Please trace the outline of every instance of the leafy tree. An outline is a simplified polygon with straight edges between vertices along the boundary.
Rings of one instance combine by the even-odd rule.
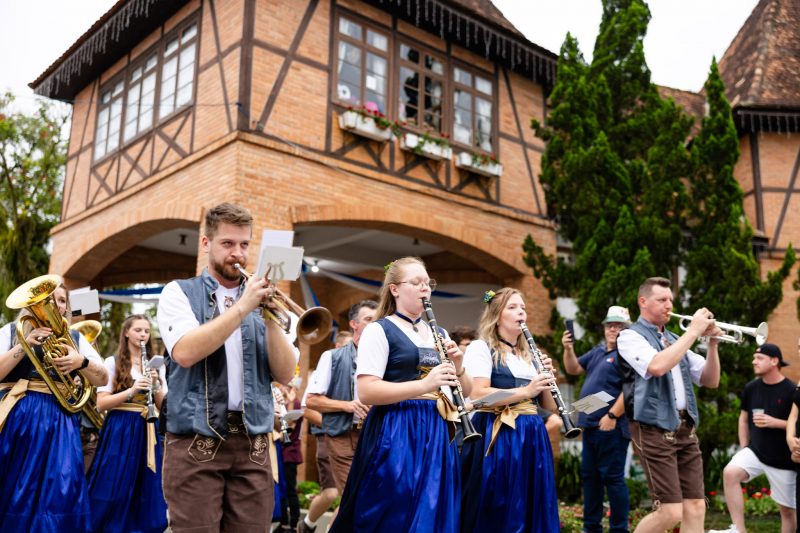
[[[11,111],[13,96],[8,93],[0,96],[0,219],[5,223],[0,225],[0,294],[7,294],[23,282],[47,272],[49,263],[49,254],[47,247],[50,229],[58,222],[61,203],[61,186],[65,165],[66,141],[61,134],[68,115],[57,115],[48,104],[40,102],[35,112],[29,114]],[[14,311],[2,306],[2,314],[5,321],[13,317]]]
[[[662,99],[651,80],[642,46],[650,15],[644,0],[603,0],[603,15],[591,65],[586,63],[574,38],[568,34],[559,54],[558,79],[548,100],[551,111],[545,126],[533,120],[535,134],[547,142],[540,179],[545,190],[547,205],[562,238],[572,244],[573,262],[556,261],[529,237],[524,242],[525,259],[553,296],[572,296],[578,307],[578,320],[588,331],[587,339],[575,347],[579,353],[600,339],[602,319],[610,305],[623,305],[636,312],[636,289],[645,278],[656,275],[672,278],[681,293],[675,307],[693,310],[705,305],[726,321],[753,325],[765,319],[781,300],[781,286],[796,259],[790,249],[782,267],[762,282],[751,245],[752,231],[743,215],[742,192],[732,174],[738,155],[738,139],[717,67],[713,63],[706,88],[709,111],[695,140],[689,139],[692,121],[672,99]],[[734,367],[728,367],[730,346],[725,346],[725,367],[719,390],[703,389],[701,439],[706,460],[712,449],[735,442],[738,395],[753,371],[745,365],[752,348],[740,351]],[[550,321],[555,330],[553,345],[563,330],[556,313]],[[680,269],[688,271],[682,287],[677,286]]]
[[[714,59],[704,89],[709,111],[702,121],[702,129],[692,142],[691,151],[694,169],[688,184],[690,200],[687,212],[686,252],[683,261],[687,272],[680,291],[687,310],[708,307],[723,321],[753,326],[765,320],[782,299],[782,285],[795,262],[795,254],[790,244],[780,269],[767,275],[767,281],[761,281],[758,263],[752,249],[753,232],[743,212],[743,193],[732,172],[739,155],[739,140],[717,65]],[[714,449],[726,447],[737,440],[738,398],[746,382],[752,379],[752,345],[735,346],[726,345],[721,349],[725,360],[719,389],[699,389],[702,424],[698,428],[704,459],[709,458]]]

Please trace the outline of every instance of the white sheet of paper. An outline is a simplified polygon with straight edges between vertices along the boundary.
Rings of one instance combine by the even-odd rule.
[[[288,422],[292,422],[296,420],[297,420],[303,416],[304,410],[300,409],[296,410],[293,410],[289,411],[284,415],[283,419]]]
[[[267,246],[263,248],[256,273],[258,277],[263,277],[268,269],[270,270],[269,278],[274,282],[285,281],[283,280],[293,281],[298,279],[300,272],[304,250],[302,247],[289,247]]]
[[[480,407],[491,407],[501,402],[514,395],[514,393],[509,391],[503,390],[497,390],[497,391],[488,395],[484,397],[479,400],[473,401],[473,406],[477,408]]]
[[[589,414],[607,406],[610,401],[614,399],[611,395],[603,391],[591,395],[583,398],[573,403],[571,406],[573,410]]]
[[[87,286],[69,292],[68,296],[72,312],[72,316],[88,315],[100,312],[99,295],[98,291]]]
[[[293,246],[293,240],[294,232],[290,230],[265,230],[262,232],[261,247],[262,250],[265,246],[274,246],[289,247]]]

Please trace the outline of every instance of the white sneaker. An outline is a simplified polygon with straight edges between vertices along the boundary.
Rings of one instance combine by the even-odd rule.
[[[738,529],[735,524],[731,524],[729,528],[728,529],[720,530],[708,530],[708,532],[706,533],[738,533]]]

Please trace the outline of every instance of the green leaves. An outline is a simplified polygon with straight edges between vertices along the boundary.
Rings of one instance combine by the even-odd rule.
[[[57,116],[48,105],[41,103],[35,112],[28,114],[12,111],[13,98],[10,94],[0,95],[0,219],[4,222],[0,227],[0,293],[6,294],[25,281],[48,271],[49,254],[46,248],[50,229],[58,222],[61,203],[61,191],[66,158],[66,142],[62,137],[62,130],[68,115]],[[12,312],[3,307],[2,313],[6,321],[12,317]]]

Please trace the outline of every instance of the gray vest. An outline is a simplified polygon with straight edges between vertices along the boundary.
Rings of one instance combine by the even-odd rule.
[[[357,348],[351,341],[348,345],[333,350],[331,357],[331,380],[326,396],[331,399],[343,401],[352,401],[354,397],[355,368]],[[331,436],[337,436],[352,430],[354,414],[346,412],[323,413],[323,432]]]
[[[653,376],[648,379],[643,378],[635,371],[634,386],[633,419],[639,422],[657,427],[669,431],[674,431],[678,429],[680,422],[675,401],[674,386],[671,371],[660,377]],[[684,383],[687,411],[696,428],[699,421],[699,415],[695,396],[689,371],[688,357],[684,355],[679,364]],[[641,318],[629,328],[645,338],[650,345],[659,352],[665,348],[660,341],[660,334],[657,327]],[[665,329],[665,334],[671,343],[679,338],[673,333]]]
[[[168,366],[168,380],[169,388],[166,421],[167,431],[176,434],[187,434],[196,433],[204,436],[223,438],[227,435],[227,403],[228,399],[226,354],[224,344],[211,354],[187,369],[175,363]],[[246,316],[240,325],[242,342],[244,387],[243,392],[243,419],[249,435],[265,434],[273,430],[274,411],[271,386],[271,376],[267,354],[264,321],[256,309]],[[215,294],[219,284],[205,269],[199,277],[177,281],[186,295],[197,321],[202,325],[219,315]]]

